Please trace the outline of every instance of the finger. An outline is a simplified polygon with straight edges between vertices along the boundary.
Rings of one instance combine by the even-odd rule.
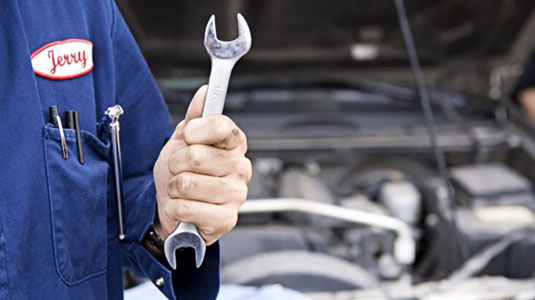
[[[190,223],[197,226],[201,235],[208,241],[213,241],[214,237],[218,237],[223,234],[231,230],[235,225],[237,221],[237,208],[233,206],[216,205],[198,201],[183,199],[172,199],[166,203],[166,207],[165,211],[169,218],[176,221]]]
[[[175,150],[179,147],[182,147],[184,144],[184,138],[183,140],[184,132],[184,128],[186,124],[186,122],[185,120],[181,120],[176,126],[171,138],[168,142],[170,142],[176,144],[176,146],[172,148]],[[179,141],[179,143],[175,143],[178,141]]]
[[[229,151],[205,145],[195,144],[179,149],[171,155],[169,162],[169,169],[173,175],[177,175],[183,172],[190,172],[213,176],[221,177],[231,174],[237,174],[250,179],[251,167],[251,162],[236,150]]]
[[[200,118],[202,116],[202,112],[207,91],[207,85],[202,85],[197,91],[193,97],[189,105],[185,118],[186,122],[196,118]]]
[[[171,179],[168,186],[168,193],[171,198],[178,198],[196,200],[214,204],[220,204],[233,201],[240,202],[244,202],[247,195],[247,186],[244,180],[236,176],[217,177],[187,172],[182,172]]]
[[[203,84],[197,91],[191,101],[188,108],[185,119],[183,120],[176,126],[171,139],[168,142],[174,143],[174,139],[180,141],[174,148],[173,146],[173,151],[177,149],[178,147],[182,147],[183,145],[184,128],[188,121],[194,118],[199,118],[202,113],[202,108],[204,100],[206,94],[207,86]]]
[[[187,144],[196,144],[213,145],[218,148],[232,150],[242,145],[245,141],[245,135],[231,119],[226,116],[220,115],[214,115],[192,120],[184,127],[184,138]]]

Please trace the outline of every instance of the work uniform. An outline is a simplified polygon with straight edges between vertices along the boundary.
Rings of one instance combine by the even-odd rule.
[[[168,111],[146,64],[113,0],[56,0],[52,1],[6,0],[0,7],[0,284],[0,299],[122,299],[122,267],[132,269],[136,274],[150,278],[169,299],[214,299],[219,285],[219,248],[218,244],[208,247],[203,265],[197,270],[192,263],[179,264],[179,270],[172,272],[157,261],[140,243],[153,221],[157,210],[152,170],[160,150],[173,131]],[[124,182],[123,214],[126,239],[121,243],[118,239],[117,203],[113,195],[112,173],[109,163],[110,144],[101,122],[106,108],[120,103],[126,113],[120,118]],[[60,130],[50,124],[49,106],[58,106],[61,117],[65,110],[79,110],[82,146],[85,161],[82,165],[78,159],[75,130],[64,129],[68,158],[63,157]]]
[[[535,48],[530,57],[526,63],[525,63],[523,71],[516,84],[513,90],[512,97],[514,100],[518,100],[518,94],[523,90],[529,88],[535,88]]]

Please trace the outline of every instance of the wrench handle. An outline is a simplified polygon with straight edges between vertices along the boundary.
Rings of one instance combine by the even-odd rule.
[[[223,59],[212,57],[211,70],[208,85],[208,89],[203,109],[202,116],[214,115],[218,115],[222,114],[225,102],[227,91],[232,70],[236,61],[235,59]]]
[[[207,93],[202,114],[203,117],[210,115],[218,115],[222,114],[226,98],[229,81],[233,67],[236,61],[228,59],[220,59],[213,56],[211,64],[211,70],[208,85]],[[199,236],[202,240],[202,236],[199,234],[196,226],[182,221],[175,231],[177,233],[187,231]]]
[[[231,73],[236,60],[230,59],[220,59],[213,57],[212,64],[207,93],[203,109],[202,116],[214,115],[218,115],[222,114]],[[195,225],[185,222],[181,222],[172,234],[168,236],[164,244],[165,255],[172,268],[176,270],[176,263],[175,250],[178,244],[184,247],[190,247],[196,250],[196,263],[197,269],[202,264],[204,257],[206,246],[205,241],[199,233],[198,229]]]

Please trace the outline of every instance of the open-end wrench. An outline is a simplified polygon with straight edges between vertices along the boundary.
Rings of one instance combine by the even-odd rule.
[[[202,116],[214,115],[218,115],[222,114],[223,109],[230,77],[234,65],[242,56],[248,52],[251,46],[251,34],[248,26],[242,15],[238,13],[237,17],[238,27],[238,36],[235,40],[229,41],[222,41],[217,38],[215,24],[215,17],[212,15],[207,24],[205,32],[204,44],[207,51],[211,58],[211,71],[209,79],[207,93],[203,109]],[[181,222],[174,232],[167,237],[164,243],[164,250],[167,260],[172,268],[176,270],[176,250],[184,248],[193,248],[195,252],[196,266],[200,267],[204,259],[206,248],[206,243],[199,233],[195,225],[183,222]]]

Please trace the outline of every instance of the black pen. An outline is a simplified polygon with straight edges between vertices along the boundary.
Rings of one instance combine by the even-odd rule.
[[[77,147],[79,160],[80,164],[84,164],[84,158],[82,146],[82,141],[80,124],[79,117],[79,113],[78,111],[74,111],[74,128],[76,133]]]
[[[57,106],[50,106],[49,109],[49,116],[50,122],[54,127],[58,127],[57,120],[57,116],[59,116],[58,110]]]
[[[77,147],[78,157],[80,164],[84,164],[84,158],[82,145],[82,141],[80,125],[79,118],[79,112],[77,111],[70,110],[65,112],[65,115],[66,127],[75,130],[76,136]]]
[[[74,124],[74,111],[70,110],[66,111],[65,111],[64,115],[65,125],[64,123],[64,128],[73,129],[73,130],[75,129]]]

